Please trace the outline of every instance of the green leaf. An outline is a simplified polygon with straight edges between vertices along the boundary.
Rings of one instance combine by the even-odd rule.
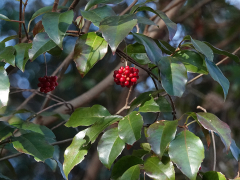
[[[25,69],[25,66],[28,60],[29,60],[28,51],[32,46],[32,44],[30,43],[21,43],[14,46],[15,50],[16,48],[16,53],[15,57],[16,65],[23,73]]]
[[[232,154],[237,161],[239,161],[240,157],[240,150],[233,139],[232,140],[231,144],[230,149],[232,153]]]
[[[143,24],[149,25],[153,25],[158,26],[158,25],[149,19],[145,17],[137,16],[138,23]]]
[[[185,90],[185,86],[187,82],[187,72],[185,67],[182,63],[178,62],[175,61],[173,57],[169,56],[165,56],[167,57],[162,57],[158,63],[158,66],[160,70],[160,74],[162,81],[162,85],[163,87],[169,95],[181,97]]]
[[[5,176],[1,173],[0,174],[0,179],[8,180],[12,180],[11,179]]]
[[[118,46],[129,33],[137,23],[137,19],[136,19],[135,15],[131,15],[127,14],[128,15],[118,16],[111,16],[106,18],[100,23],[99,30],[101,31],[104,38],[108,43],[112,50],[113,54],[114,54]]]
[[[40,125],[32,123],[33,122],[24,121],[17,117],[18,116],[13,116],[9,121],[9,123],[10,125],[15,127],[19,129],[28,130],[32,131],[36,133],[38,133],[46,137],[47,138],[55,139],[55,135],[54,134],[50,129],[45,126]]]
[[[86,12],[88,10],[95,5],[100,4],[116,4],[121,2],[124,0],[91,0],[86,4],[85,8]]]
[[[2,40],[1,43],[4,43],[8,41],[13,39],[18,38],[18,35],[11,35],[13,36],[9,36]]]
[[[191,41],[195,49],[204,55],[209,61],[213,62],[214,55],[212,49],[204,43],[198,40],[195,40],[191,38]]]
[[[207,42],[203,42],[210,47],[212,49],[213,53],[227,56],[232,59],[237,63],[239,63],[239,57],[231,53],[224,50],[219,49],[215,47],[209,43]]]
[[[15,67],[15,55],[14,57],[15,50],[13,46],[10,46],[6,47],[0,51],[0,61],[3,61],[10,64],[11,65]]]
[[[228,80],[223,74],[217,65],[215,65],[215,63],[210,61],[207,59],[205,59],[205,60],[209,73],[214,80],[216,81],[222,86],[224,94],[224,99],[226,99],[226,95],[227,96],[230,84]]]
[[[170,104],[166,99],[165,97],[160,96],[160,98],[159,96],[157,100],[154,101],[158,104],[160,111],[161,112],[172,112],[172,108]]]
[[[105,56],[108,50],[108,45],[106,41],[102,38],[96,35],[96,33],[92,32],[85,34],[80,36],[77,41],[74,50],[74,54],[73,58],[76,64],[77,69],[78,69],[81,76],[84,77],[93,66],[100,60]]]
[[[125,144],[123,140],[119,137],[117,128],[112,128],[104,133],[100,140],[98,144],[97,151],[98,151],[99,159],[108,169],[110,169],[112,164],[116,158],[120,155],[122,151],[125,147]]]
[[[2,107],[7,105],[9,93],[9,89],[10,85],[9,79],[5,70],[3,66],[0,66],[0,108],[2,108]]]
[[[141,6],[143,7],[140,7],[136,10],[139,11],[149,11],[154,13],[160,17],[164,22],[166,25],[169,32],[169,38],[171,41],[176,33],[177,29],[177,24],[176,24],[169,19],[166,14],[161,11],[157,10],[153,10],[152,8],[145,6]]]
[[[143,149],[139,149],[137,150],[133,150],[133,151],[132,155],[138,157],[138,158],[142,158],[151,151],[147,151]]]
[[[4,140],[8,137],[11,136],[15,129],[16,128],[10,125],[6,122],[4,121],[0,121],[0,142]]]
[[[119,122],[118,127],[119,135],[121,139],[128,144],[133,145],[133,143],[140,139],[141,135],[141,131],[143,124],[143,119],[139,112],[133,111],[135,112],[133,112],[126,116],[121,120]]]
[[[65,126],[70,127],[84,126],[88,126],[93,124],[98,121],[103,121],[106,116],[110,116],[111,115],[106,108],[100,105],[95,105],[91,107],[82,108],[84,107],[77,108],[71,116],[69,120],[65,125]]]
[[[191,180],[195,180],[200,166],[204,158],[204,148],[201,140],[191,132],[186,130],[184,130],[176,136],[176,138],[170,143],[169,150],[169,156],[170,158],[185,175]]]
[[[145,102],[140,106],[138,111],[141,112],[160,112],[160,110],[159,105],[155,102],[153,97],[151,95],[151,99]]]
[[[162,40],[155,40],[155,42],[162,51],[163,52],[170,55],[174,53],[175,52],[175,48],[171,46],[171,45],[166,42]]]
[[[116,15],[114,11],[113,11],[111,7],[107,6],[103,6],[89,11],[85,11],[81,10],[81,13],[84,18],[92,22],[95,26],[99,27],[100,22],[105,18],[107,17]]]
[[[179,51],[173,55],[174,59],[176,59],[176,61],[181,61],[184,65],[186,67],[187,71],[195,73],[208,74],[208,70],[207,70],[205,62],[199,54],[193,51],[185,50],[181,50]]]
[[[42,19],[42,23],[45,31],[52,40],[62,49],[62,42],[66,32],[68,28],[72,23],[73,17],[73,11],[71,10],[63,13],[51,12],[45,14]]]
[[[157,64],[157,63],[160,59],[162,57],[162,53],[158,46],[152,38],[151,40],[151,38],[141,34],[136,33],[132,33],[134,37],[137,42],[143,44],[145,48],[147,54],[149,58],[152,63]]]
[[[36,11],[31,18],[28,25],[28,33],[29,31],[30,25],[32,21],[33,20],[37,17],[45,13],[53,11],[52,10],[53,6],[47,6],[45,7],[44,7]],[[67,7],[63,6],[58,6],[57,8],[58,10],[66,8],[67,10]]]
[[[141,143],[140,145],[142,149],[143,147],[143,150],[150,152],[151,151],[151,147],[149,143]]]
[[[46,32],[41,32],[43,33],[39,33],[34,37],[32,45],[32,49],[29,49],[29,57],[31,61],[35,60],[38,56],[45,52],[50,50],[56,46],[57,45],[53,42],[54,41],[50,39]]]
[[[154,152],[161,158],[164,153],[165,150],[169,144],[174,138],[176,133],[178,124],[178,120],[172,121],[168,121],[162,120],[154,123],[148,128],[147,133],[148,135],[147,140],[150,144],[153,151]]]
[[[136,61],[140,64],[143,65],[151,63],[151,62],[148,57],[146,53],[145,48],[142,44],[138,43],[134,43],[136,44],[129,44],[124,50],[125,54],[126,53]]]
[[[131,156],[127,155],[129,156],[124,156],[114,164],[111,174],[111,179],[117,179],[123,175],[124,173],[125,172],[130,168],[134,166],[139,164],[143,164],[143,160],[140,158],[133,156]]]
[[[68,146],[64,153],[64,158],[63,169],[64,173],[68,178],[68,175],[73,168],[75,166],[81,162],[83,161],[85,155],[87,154],[89,147],[85,145],[86,141],[87,140],[83,139],[85,136],[86,131],[80,131],[73,139],[73,140],[70,146]]]
[[[203,180],[226,180],[226,177],[220,172],[213,171],[209,171],[209,172],[204,173],[202,179]]]
[[[52,158],[54,151],[54,147],[48,144],[45,140],[45,136],[42,135],[38,133],[32,132],[30,133],[22,134],[21,136],[17,137],[12,137],[12,141],[14,148],[20,152],[28,154],[34,156],[35,160],[38,161],[44,161],[49,158]]]
[[[140,169],[139,165],[137,165],[130,167],[127,171],[126,170],[122,176],[121,176],[120,180],[138,180],[140,175]]]
[[[218,117],[213,114],[209,113],[199,112],[201,113],[197,113],[197,118],[198,120],[205,129],[211,130],[218,134],[220,137],[226,148],[227,149],[229,149],[231,144],[232,139],[231,136],[231,131],[229,127],[225,122],[221,121]]]
[[[86,133],[86,139],[89,141],[87,142],[91,141],[91,143],[95,143],[94,142],[100,133],[106,129],[107,127],[116,122],[118,121],[123,117],[116,115],[112,116],[109,116],[105,117],[102,121],[98,121],[89,128],[88,129]]]
[[[9,21],[11,21],[8,17],[2,14],[0,14],[0,20]]]
[[[165,164],[160,161],[158,157],[149,157],[144,164],[144,169],[147,175],[155,180],[175,180],[175,174],[174,167],[172,163],[173,162],[169,162]]]

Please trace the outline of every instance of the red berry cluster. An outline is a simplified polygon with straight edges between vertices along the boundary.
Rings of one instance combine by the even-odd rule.
[[[125,86],[129,88],[134,85],[136,84],[137,80],[138,78],[139,80],[139,74],[138,76],[139,70],[137,68],[126,66],[125,68],[121,66],[119,70],[115,70],[114,73],[113,78],[114,76],[114,80],[117,85],[121,85],[122,87],[126,87]]]
[[[46,93],[54,90],[57,85],[58,87],[57,76],[45,76],[43,77],[38,78],[38,79],[40,83],[38,83],[38,87],[40,87],[40,91]]]

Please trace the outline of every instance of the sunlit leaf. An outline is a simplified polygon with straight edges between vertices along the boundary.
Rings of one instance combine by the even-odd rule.
[[[10,64],[11,65],[15,67],[15,58],[14,54],[15,52],[15,48],[12,46],[7,46],[9,47],[5,47],[5,48],[0,50],[0,61],[3,61]]]
[[[140,139],[141,135],[141,131],[143,124],[143,119],[139,112],[133,111],[135,112],[133,112],[126,116],[119,122],[118,127],[119,135],[121,139],[128,144],[133,145],[133,143]]]
[[[121,176],[120,180],[138,180],[140,175],[140,169],[139,165],[137,165],[130,167],[127,171],[126,170],[122,176]]]
[[[112,128],[104,133],[100,140],[98,144],[97,151],[98,151],[99,159],[108,169],[110,169],[112,164],[116,158],[120,155],[125,146],[125,144],[123,140],[119,137],[117,128]]]
[[[2,14],[0,14],[0,20],[9,21],[11,21],[8,17]]]
[[[73,57],[76,64],[77,69],[78,69],[81,76],[84,77],[93,66],[106,55],[108,49],[108,45],[106,41],[102,38],[96,35],[96,33],[92,32],[90,32],[79,37],[76,43],[74,50],[74,55]]]
[[[114,54],[118,46],[129,33],[137,23],[137,18],[136,20],[135,15],[131,15],[127,14],[128,15],[118,16],[111,16],[106,18],[100,23],[99,30],[101,31],[104,38],[108,43],[112,50],[113,54]]]
[[[8,137],[11,136],[15,129],[15,127],[8,124],[8,123],[4,121],[0,121],[0,142],[4,140]]]
[[[169,156],[170,158],[185,175],[191,180],[195,180],[200,166],[204,158],[204,148],[201,140],[191,132],[187,130],[184,130],[178,134],[174,140],[170,143],[169,148]]]
[[[2,107],[7,105],[9,93],[9,89],[10,85],[9,79],[5,70],[3,66],[0,66],[0,108],[2,108]]]
[[[225,122],[221,121],[218,117],[213,114],[209,113],[199,112],[201,113],[197,113],[197,116],[198,120],[202,125],[205,129],[211,130],[218,134],[223,142],[226,148],[229,149],[231,144],[232,139],[231,136],[231,131],[229,127]]]
[[[169,144],[174,138],[177,130],[178,120],[173,121],[169,121],[161,120],[163,121],[158,121],[154,123],[148,128],[147,133],[148,135],[147,140],[150,144],[151,145],[151,149],[161,158],[164,153],[165,150]]]
[[[151,157],[147,159],[144,164],[144,169],[147,175],[155,180],[175,180],[175,174],[174,167],[172,163],[173,162],[169,162],[165,164],[160,161],[158,157]]]
[[[203,180],[226,180],[226,177],[220,172],[213,171],[209,171],[209,172],[204,173],[202,179]]]

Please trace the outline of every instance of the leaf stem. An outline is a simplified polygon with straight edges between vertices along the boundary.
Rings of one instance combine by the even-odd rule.
[[[192,121],[189,123],[185,125],[188,126],[192,124],[193,123],[197,122],[197,120],[193,120],[195,121]]]

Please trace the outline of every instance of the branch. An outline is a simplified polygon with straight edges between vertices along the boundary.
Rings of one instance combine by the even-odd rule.
[[[74,0],[70,6],[68,10],[71,10],[75,8],[80,1],[81,0]]]
[[[25,11],[28,1],[29,0],[26,0],[25,4],[24,5],[22,16],[23,20],[23,25],[26,36],[26,37],[29,43],[30,40],[29,39],[28,33],[26,28],[25,19]]]
[[[68,0],[64,0],[64,1],[61,5],[61,6],[65,6],[67,4]]]
[[[20,0],[19,11],[19,21],[23,21],[22,20],[22,0]],[[21,43],[21,27],[22,23],[20,22],[19,23],[19,43]]]
[[[132,4],[126,8],[123,12],[120,13],[120,17],[121,16],[127,13],[138,1],[139,0],[134,0]]]
[[[60,0],[55,0],[53,5],[52,12],[56,12],[58,7],[59,1]]]

